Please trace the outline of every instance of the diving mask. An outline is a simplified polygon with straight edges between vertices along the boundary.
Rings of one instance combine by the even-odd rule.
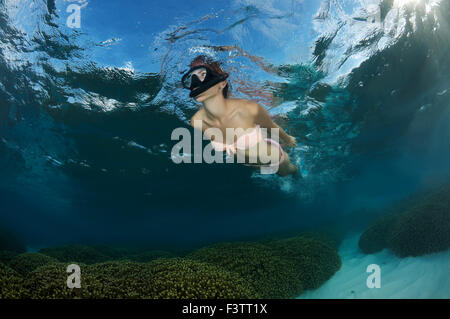
[[[194,97],[204,92],[215,85],[225,80],[228,76],[228,74],[219,74],[210,68],[204,65],[200,65],[192,68],[183,76],[181,81],[184,88],[191,90],[190,97]]]

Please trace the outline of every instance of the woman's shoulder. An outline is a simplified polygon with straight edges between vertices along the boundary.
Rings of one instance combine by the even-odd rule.
[[[243,99],[233,99],[234,101],[232,102],[236,108],[239,112],[248,115],[256,115],[258,112],[259,104],[256,102],[251,100]]]
[[[194,121],[202,121],[204,116],[204,110],[205,109],[201,108],[191,117],[190,123],[192,127],[193,126],[194,128]]]
[[[231,104],[237,107],[247,109],[252,109],[258,107],[259,104],[256,102],[251,100],[234,98],[229,98]]]
[[[245,99],[241,98],[227,98],[226,100],[235,105],[245,105],[249,103],[253,103],[251,102],[253,101]]]

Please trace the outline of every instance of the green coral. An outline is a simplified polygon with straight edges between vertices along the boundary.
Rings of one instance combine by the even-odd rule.
[[[69,274],[66,267],[70,264],[62,263],[50,264],[39,268],[29,274],[26,283],[26,288],[31,292],[30,297],[34,299],[112,299],[119,298],[123,299],[130,298],[151,298],[150,291],[151,279],[149,269],[146,264],[123,261],[121,262],[108,262],[90,265],[80,264],[81,272],[81,288],[75,288],[71,289],[67,287],[67,281]]]
[[[424,255],[446,250],[450,248],[450,183],[449,183],[425,195],[420,195],[420,200],[408,201],[403,205],[400,204],[396,215],[388,215],[378,220],[364,231],[360,238],[359,245],[363,252],[368,253],[376,252],[384,248],[388,248],[399,257],[416,256]]]
[[[15,271],[4,264],[0,262],[0,299],[19,299],[23,298],[28,294],[24,287],[23,278]]]
[[[158,299],[227,299],[256,298],[260,297],[251,285],[237,274],[211,264],[184,258],[172,258],[170,259],[158,259],[153,261],[148,264],[151,270],[153,280],[151,285],[152,293],[152,297]]]
[[[147,262],[160,258],[172,258],[176,256],[172,253],[167,251],[157,250],[150,250],[152,251],[148,251],[137,254],[131,255],[127,257],[126,258],[133,261],[142,262]]]
[[[151,290],[152,281],[151,272],[147,264],[128,261],[112,261],[88,266],[85,272],[92,276],[97,281],[102,283],[101,288],[96,291],[94,297],[97,298],[107,299],[152,298],[152,288]]]
[[[274,241],[268,244],[277,254],[284,258],[294,261],[296,273],[302,283],[304,289],[316,289],[333,276],[341,268],[341,259],[335,246],[330,242],[319,240],[311,236],[297,236],[289,238]]]
[[[9,264],[9,263],[15,256],[19,255],[19,253],[11,251],[6,250],[2,250],[1,252],[0,250],[0,262],[4,263],[5,265]]]
[[[89,273],[84,271],[87,266],[80,264],[81,272],[81,288],[67,288],[67,281],[70,274],[66,271],[69,264],[61,263],[55,263],[40,267],[30,273],[26,278],[24,286],[27,291],[29,292],[27,297],[34,299],[82,299],[95,298],[101,295],[103,290],[102,283]]]
[[[254,298],[258,296],[251,286],[236,274],[222,269],[216,266],[192,260],[180,258],[172,258],[168,259],[158,259],[148,263],[140,263],[128,261],[120,261],[108,262],[92,265],[80,265],[82,270],[81,277],[81,288],[68,289],[66,284],[68,275],[66,271],[67,264],[50,264],[39,268],[29,274],[26,283],[26,288],[30,293],[29,297],[34,298],[65,299],[84,298],[107,299],[132,299],[141,298],[162,299],[173,298],[177,299],[190,298],[196,299],[217,298]]]
[[[173,254],[163,251],[149,251],[129,256],[144,261],[153,260],[149,262],[139,262],[126,260],[92,263],[109,257],[114,254],[115,258],[125,258],[127,252],[136,251],[130,250],[113,250],[107,254],[105,249],[101,252],[95,248],[83,246],[71,246],[44,249],[40,251],[55,256],[55,258],[39,253],[26,253],[13,256],[9,264],[18,272],[3,265],[2,269],[2,296],[18,298],[49,299],[75,299],[79,298],[112,299],[142,298],[161,299],[194,299],[287,298],[294,297],[302,293],[303,285],[307,288],[316,287],[331,276],[340,267],[340,260],[331,244],[312,238],[300,237],[268,241],[264,244],[253,242],[220,243],[194,251],[186,258],[163,258]],[[67,266],[72,263],[79,264],[81,268],[81,288],[68,289],[67,284]],[[26,280],[22,281],[20,274],[24,275]],[[56,261],[56,257],[66,262]],[[10,276],[13,280],[5,282]],[[91,264],[79,263],[85,261]]]
[[[19,254],[4,252],[0,256],[10,264],[11,268],[2,265],[0,271],[2,286],[1,295],[5,298],[60,299],[76,299],[80,298],[111,299],[143,298],[156,299],[201,299],[288,298],[298,296],[304,288],[308,289],[317,287],[330,277],[340,266],[340,260],[333,245],[325,241],[306,236],[284,239],[268,239],[263,242],[245,242],[223,243],[202,248],[190,253],[187,258],[174,257],[174,253],[158,250],[146,251],[142,249],[108,246],[86,246],[76,245],[41,249],[39,253],[27,253]],[[67,266],[73,263],[81,266],[81,288],[67,288],[67,280],[70,275],[67,271]]]
[[[416,206],[400,216],[397,221],[387,240],[389,249],[395,253],[398,257],[417,256],[443,251],[450,249],[450,204],[432,200],[420,205]]]
[[[259,243],[249,242],[238,242],[234,243],[222,243],[199,249],[188,255],[188,258],[202,261],[220,266],[227,270],[238,274],[250,283],[255,290],[264,298],[287,298],[295,296],[301,293],[302,289],[302,284],[298,275],[294,264],[288,259],[275,254],[270,247]]]
[[[91,264],[104,262],[112,259],[93,247],[81,245],[70,245],[68,246],[54,247],[42,249],[38,252],[54,258],[61,262],[77,262],[87,264]]]
[[[175,257],[175,254],[167,251],[157,250],[152,250],[148,251],[141,248],[137,248],[121,246],[99,245],[88,246],[82,245],[69,245],[71,246],[54,247],[42,249],[39,252],[57,259],[59,262],[67,262],[74,261],[89,264],[94,264],[109,261],[113,261],[128,260],[142,262],[147,262],[157,258],[164,258]]]
[[[12,258],[8,265],[10,267],[16,271],[23,276],[27,275],[29,273],[37,268],[45,265],[51,263],[57,262],[57,260],[51,257],[38,253],[24,253],[16,256]]]
[[[398,216],[394,214],[388,214],[380,217],[374,222],[369,225],[360,237],[358,245],[362,252],[366,254],[370,254],[378,252],[386,248],[388,244],[387,245],[387,240],[395,225]]]
[[[236,274],[224,270],[216,266],[183,258],[161,258],[148,263],[141,263],[129,261],[109,262],[88,266],[86,272],[102,284],[101,293],[94,296],[95,298],[120,299],[134,298],[151,299],[177,299],[190,298],[195,299],[218,298],[249,298],[257,296],[251,286]]]

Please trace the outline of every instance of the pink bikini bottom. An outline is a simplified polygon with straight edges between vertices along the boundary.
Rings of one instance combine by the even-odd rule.
[[[284,152],[282,148],[279,143],[272,139],[268,138],[264,138],[261,132],[259,124],[254,129],[250,132],[239,137],[235,143],[227,144],[216,141],[211,141],[213,148],[217,151],[225,151],[229,155],[233,155],[237,153],[237,150],[245,150],[255,145],[263,140],[267,142],[276,146],[280,150],[281,156],[279,163],[265,164],[243,164],[247,166],[268,167],[279,166],[284,162],[285,158]]]

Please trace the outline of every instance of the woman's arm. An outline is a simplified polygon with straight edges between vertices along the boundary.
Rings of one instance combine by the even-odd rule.
[[[280,127],[274,122],[268,112],[260,105],[258,103],[252,102],[251,108],[255,119],[255,123],[260,125],[262,127],[269,128],[267,129],[274,128],[279,128],[279,136],[282,141],[288,146],[296,146],[296,142],[295,137],[289,135]]]

